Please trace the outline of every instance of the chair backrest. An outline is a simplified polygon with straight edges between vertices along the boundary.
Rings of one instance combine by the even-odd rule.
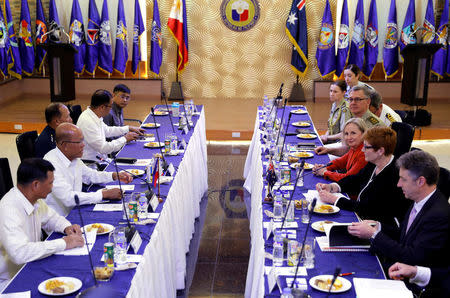
[[[450,197],[450,171],[445,168],[441,167],[440,166],[439,180],[437,186],[438,189],[445,195],[447,199]]]
[[[415,128],[411,125],[407,123],[401,122],[396,122],[392,123],[391,127],[397,134],[397,142],[396,147],[394,151],[394,156],[397,158],[401,156],[403,154],[410,151],[411,146],[414,136]]]
[[[17,148],[19,155],[21,161],[22,161],[26,158],[36,157],[35,156],[35,142],[38,136],[37,131],[29,131],[21,134],[17,136],[16,141]]]
[[[0,200],[13,186],[13,182],[10,168],[8,159],[6,158],[0,158]]]
[[[81,106],[79,105],[70,105],[68,106],[70,114],[70,115],[74,124],[76,124],[80,115],[81,115],[82,111]]]

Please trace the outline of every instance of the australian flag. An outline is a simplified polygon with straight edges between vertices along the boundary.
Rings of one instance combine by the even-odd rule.
[[[336,59],[336,76],[339,77],[342,75],[344,69],[347,62],[349,51],[349,20],[347,0],[344,0],[342,9],[341,20],[339,31],[338,47]]]
[[[78,52],[74,54],[74,70],[76,74],[82,74],[84,70],[85,64],[85,37],[83,21],[82,15],[78,0],[73,0],[70,24],[70,28],[69,32],[70,42],[73,46]]]
[[[1,5],[0,6],[0,71],[4,78],[8,73],[8,51],[9,47],[8,34]]]
[[[406,45],[411,44],[415,44],[416,42],[416,35],[412,33],[415,31],[415,0],[410,0],[404,21],[399,45],[400,45],[400,50],[403,50]]]
[[[334,31],[333,24],[332,16],[330,6],[328,0],[326,0],[326,4],[323,16],[321,32],[320,33],[316,57],[320,74],[323,77],[335,72],[336,68],[335,43]]]
[[[127,36],[127,28],[123,4],[123,0],[119,0],[118,5],[117,21],[116,34],[115,56],[114,63],[114,69],[120,73],[124,75],[126,68],[126,64],[128,59]]]
[[[135,74],[139,66],[139,63],[141,59],[140,44],[140,37],[143,33],[145,30],[144,22],[143,21],[139,3],[139,0],[135,0],[135,14],[134,18],[133,37],[133,41],[132,64],[132,73]]]
[[[286,33],[290,41],[293,45],[293,51],[291,61],[292,68],[294,72],[298,75],[304,75],[307,69],[308,65],[308,53],[307,32],[306,7],[306,0],[293,0],[290,12],[288,18],[286,22]]]
[[[365,35],[365,45],[364,49],[365,57],[365,61],[363,69],[363,73],[370,78],[373,72],[375,66],[377,62],[378,54],[378,32],[377,11],[376,0],[371,0],[369,11],[369,15],[368,22]]]
[[[443,46],[434,54],[431,69],[432,73],[436,74],[440,78],[442,78],[445,72],[450,73],[448,57],[448,53],[450,53],[448,50],[448,45],[447,40],[448,42],[449,10],[449,0],[445,0],[443,10],[440,21],[440,24],[436,33],[437,38],[436,42]]]
[[[153,15],[152,27],[151,44],[150,68],[151,73],[156,74],[154,75],[159,75],[162,62],[162,44],[161,25],[160,21],[159,10],[157,0],[154,0]]]
[[[111,33],[111,28],[108,11],[107,0],[103,0],[102,17],[100,25],[99,44],[99,60],[98,65],[101,70],[106,73],[110,75],[113,70],[112,57],[112,47],[111,42],[112,44]]]
[[[363,68],[364,56],[364,47],[365,43],[364,36],[365,31],[364,12],[364,7],[363,0],[358,0],[355,17],[353,32],[348,61],[348,64],[355,64],[361,69]]]
[[[21,60],[20,56],[19,47],[16,35],[14,29],[13,21],[10,7],[9,0],[5,0],[5,13],[7,26],[9,46],[7,46],[8,50],[8,73],[12,76],[18,79],[22,78],[21,74],[22,74]]]
[[[41,0],[37,0],[36,5],[36,49],[35,66],[38,72],[41,72],[43,67],[46,55],[46,51],[41,45],[46,43],[47,37],[43,35],[47,32],[47,27],[42,4]]]
[[[85,69],[88,74],[93,75],[97,66],[98,62],[98,52],[99,34],[100,26],[99,28],[100,19],[95,0],[89,0],[89,13],[87,30],[86,49],[86,67]]]
[[[397,23],[396,4],[396,0],[391,0],[390,8],[387,22],[386,35],[383,51],[383,69],[386,77],[390,78],[396,75],[398,71],[399,67],[398,54],[399,51],[398,46],[398,28]]]

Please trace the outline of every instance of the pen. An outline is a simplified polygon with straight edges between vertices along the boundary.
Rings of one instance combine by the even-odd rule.
[[[340,277],[345,276],[353,275],[356,273],[354,272],[351,272],[347,273],[343,273],[339,274]]]

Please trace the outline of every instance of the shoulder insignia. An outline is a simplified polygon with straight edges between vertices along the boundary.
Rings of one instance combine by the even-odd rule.
[[[392,123],[396,122],[395,118],[389,113],[386,113],[386,118]]]
[[[371,116],[368,118],[368,119],[370,123],[372,123],[374,125],[378,124],[379,122],[375,117]]]

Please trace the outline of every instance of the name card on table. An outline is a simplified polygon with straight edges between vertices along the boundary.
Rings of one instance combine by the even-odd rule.
[[[173,164],[174,163],[170,163],[168,169],[168,171],[170,175],[171,176],[173,177],[175,172],[175,168]]]
[[[285,221],[283,228],[283,229],[292,228],[298,228],[298,223],[294,221],[295,222],[289,222]],[[281,221],[279,222],[273,222],[273,228],[281,228],[282,223]],[[263,225],[264,228],[267,228],[269,226],[269,222],[264,222]]]
[[[268,280],[269,293],[270,293],[274,290],[276,285],[277,285],[277,282],[276,269],[272,267],[272,268],[267,276]]]
[[[283,267],[265,266],[264,269],[266,274],[268,275],[272,269],[275,269],[277,271],[275,272],[277,276],[281,275],[282,276],[295,276],[295,274],[296,266]],[[299,276],[307,276],[307,272],[306,267],[302,266],[299,266],[297,274]]]
[[[189,129],[188,128],[186,124],[183,128],[183,130],[184,134],[188,134]]]
[[[134,191],[135,185],[130,184],[128,185],[121,185],[121,189],[125,192],[127,192]],[[119,185],[106,185],[105,188],[109,189],[118,188],[119,188]]]
[[[273,220],[270,220],[270,221],[267,226],[266,231],[266,240],[270,239],[269,238],[273,233]]]
[[[136,254],[137,254],[140,247],[142,243],[142,238],[140,236],[138,231],[136,229],[136,231],[133,236],[130,242],[130,244]]]
[[[93,209],[93,211],[114,212],[117,211],[123,211],[123,205],[121,204],[96,204]]]
[[[155,212],[155,211],[159,204],[159,200],[155,194],[153,194],[153,195],[149,202],[150,204],[150,206],[152,210],[151,212]]]
[[[182,149],[186,149],[187,145],[187,144],[184,138],[181,139],[183,140],[181,140],[179,148]]]
[[[305,278],[297,278],[295,284],[293,288],[297,288],[303,291],[306,291],[308,288],[307,282]],[[286,279],[286,283],[288,287],[292,287],[291,286],[294,280],[294,278],[289,277],[287,278]]]

